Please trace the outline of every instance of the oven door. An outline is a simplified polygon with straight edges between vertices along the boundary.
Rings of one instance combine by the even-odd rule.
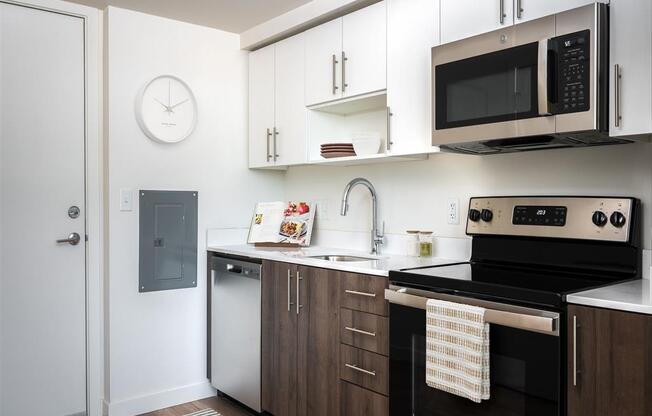
[[[551,87],[548,74],[548,49],[547,40],[555,34],[554,16],[546,18],[432,48],[433,82],[433,145],[457,144],[482,140],[501,139],[535,135],[555,134],[555,118],[549,115],[548,100],[548,91]]]
[[[559,314],[542,311],[542,315],[554,320],[550,333],[538,329],[532,330],[514,327],[509,320],[505,320],[505,325],[490,323],[490,371],[491,383],[489,400],[478,403],[429,387],[425,380],[426,370],[425,366],[426,346],[425,330],[426,326],[425,297],[420,296],[423,301],[413,302],[418,297],[414,296],[407,300],[399,299],[400,295],[389,298],[390,302],[390,416],[476,416],[559,416],[563,414],[561,343],[559,335]],[[473,303],[473,299],[461,298],[465,304]],[[445,296],[446,300],[454,300],[456,296]],[[431,298],[439,298],[438,294],[432,294]],[[485,301],[483,306],[489,306]]]

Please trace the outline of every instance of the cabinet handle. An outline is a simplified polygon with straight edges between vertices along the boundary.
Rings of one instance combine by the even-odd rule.
[[[376,376],[376,372],[375,371],[367,370],[351,364],[345,363],[345,366],[351,369],[368,375],[375,376]]]
[[[522,0],[517,0],[516,3],[517,14],[517,18],[520,19],[522,18],[522,14],[523,10],[522,5]]]
[[[287,309],[289,313],[291,310],[291,305],[295,304],[291,301],[291,278],[292,278],[290,269],[288,269],[287,274],[287,291],[288,295],[287,300]]]
[[[279,155],[277,152],[277,137],[279,134],[279,133],[275,126],[273,129],[273,158],[274,162],[276,162]]]
[[[272,134],[269,128],[267,128],[266,131],[266,150],[267,154],[266,159],[268,163],[271,160],[272,156],[270,152],[270,139],[272,135]]]
[[[336,71],[337,71],[336,67],[338,63],[336,54],[332,54],[332,93],[334,96],[337,92],[338,87],[336,84]]]
[[[304,278],[300,276],[300,272],[298,270],[297,272],[296,291],[297,295],[296,300],[296,313],[298,316],[300,312],[300,308],[304,307],[300,303],[300,281]]]
[[[499,0],[499,10],[500,18],[499,20],[501,25],[504,24],[506,15],[505,16],[504,9],[504,0]]]
[[[345,327],[346,330],[356,333],[369,336],[375,337],[376,335],[376,333],[362,330],[352,327]]]
[[[351,290],[345,290],[345,293],[353,295],[363,296],[366,297],[370,297],[375,298],[376,296],[376,294],[374,293],[362,292]]]
[[[615,95],[615,127],[620,127],[621,122],[622,118],[621,109],[621,82],[622,76],[620,66],[619,64],[615,64],[614,69],[614,77],[615,83],[614,81]]]
[[[389,106],[386,108],[387,126],[387,133],[386,146],[386,150],[389,151],[391,150],[391,146],[394,144],[391,138],[391,118],[393,115]]]
[[[344,51],[343,50],[341,54],[342,64],[342,90],[343,94],[346,91],[346,87],[348,87],[348,85],[346,82],[346,62],[348,59],[346,56]]]
[[[573,317],[573,353],[572,351],[573,357],[573,387],[577,386],[577,376],[579,372],[578,368],[577,357],[577,329],[580,327],[577,323],[577,317],[575,314]]]

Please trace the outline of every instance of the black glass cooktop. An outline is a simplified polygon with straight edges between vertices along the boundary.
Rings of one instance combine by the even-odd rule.
[[[461,296],[482,297],[525,304],[547,305],[553,307],[559,307],[563,304],[566,294],[614,283],[614,277],[591,274],[573,273],[566,271],[521,267],[516,267],[471,262],[465,263],[395,271],[390,272],[389,277],[392,284],[445,293],[453,293]]]

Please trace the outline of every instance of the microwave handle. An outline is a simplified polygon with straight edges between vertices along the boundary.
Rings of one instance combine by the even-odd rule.
[[[537,82],[538,104],[538,111],[539,115],[544,116],[551,115],[549,103],[550,103],[548,95],[550,75],[548,72],[549,68],[548,63],[548,39],[543,39],[539,41],[538,48],[538,64]]]

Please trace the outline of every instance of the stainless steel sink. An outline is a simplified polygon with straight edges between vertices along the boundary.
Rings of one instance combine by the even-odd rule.
[[[305,256],[308,258],[331,261],[334,262],[360,262],[365,261],[378,260],[375,258],[344,255],[316,255],[312,256]]]

